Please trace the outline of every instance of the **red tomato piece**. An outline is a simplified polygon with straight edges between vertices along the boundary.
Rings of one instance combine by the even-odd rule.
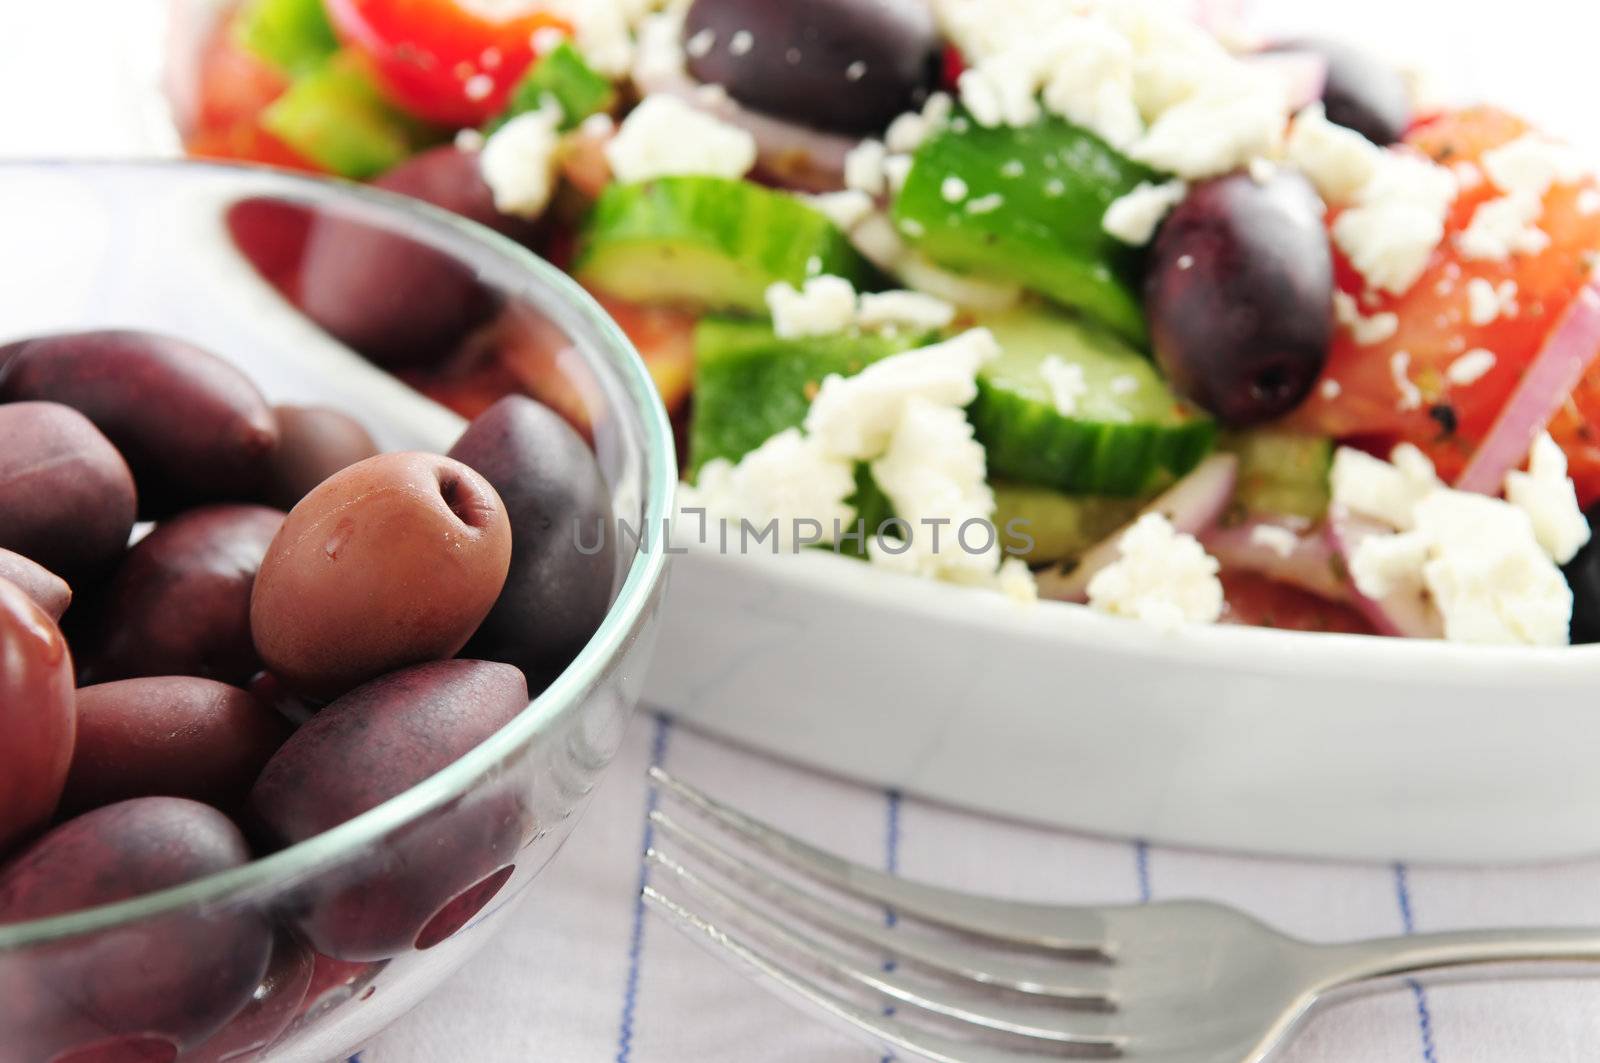
[[[1596,191],[1594,180],[1556,187],[1547,194],[1540,223],[1551,242],[1540,254],[1515,255],[1503,262],[1465,259],[1454,239],[1467,228],[1479,205],[1502,194],[1486,177],[1475,185],[1463,188],[1448,217],[1446,236],[1420,280],[1402,297],[1384,295],[1361,304],[1363,314],[1395,313],[1399,330],[1382,342],[1359,346],[1346,329],[1339,329],[1322,384],[1293,418],[1301,428],[1363,442],[1382,454],[1402,440],[1417,444],[1431,456],[1448,482],[1462,470],[1534,356],[1590,274],[1600,239],[1600,211],[1584,212]],[[1527,124],[1503,112],[1483,107],[1450,113],[1412,129],[1406,143],[1444,165],[1477,164],[1484,154],[1529,132]],[[1574,464],[1581,495],[1600,496],[1600,444],[1590,438],[1600,421],[1600,378],[1592,371],[1556,432]],[[1514,309],[1481,326],[1469,318],[1469,282],[1484,279],[1497,289],[1515,284]],[[1448,368],[1466,353],[1481,348],[1494,354],[1494,366],[1470,383],[1451,382]],[[1345,260],[1336,254],[1338,286],[1354,296],[1362,292],[1362,281]],[[1406,408],[1401,373],[1421,393],[1422,403]]]
[[[534,36],[546,28],[568,33],[565,22],[531,4],[502,4],[505,13],[491,13],[489,4],[474,4],[459,0],[326,0],[329,15],[342,41],[366,54],[394,102],[415,116],[444,125],[478,126],[502,110],[512,89],[536,56]]]

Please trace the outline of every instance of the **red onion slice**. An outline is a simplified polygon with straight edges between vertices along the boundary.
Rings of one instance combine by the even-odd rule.
[[[1351,580],[1348,584],[1348,602],[1365,616],[1379,634],[1398,637],[1436,639],[1443,638],[1443,621],[1434,606],[1423,597],[1398,593],[1379,600],[1363,595]],[[1341,506],[1336,505],[1330,509],[1325,527],[1330,546],[1347,569],[1363,541],[1375,535],[1394,534],[1391,529],[1377,522],[1356,516]]]
[[[1226,527],[1216,527],[1200,538],[1207,552],[1217,559],[1225,570],[1255,573],[1276,581],[1308,592],[1331,602],[1350,604],[1353,592],[1329,537],[1320,528],[1304,534],[1282,522],[1256,519]],[[1293,536],[1293,548],[1281,551],[1271,537]],[[1258,534],[1263,529],[1271,529],[1265,534]]]
[[[1221,517],[1232,500],[1238,473],[1238,459],[1232,454],[1215,454],[1208,458],[1166,492],[1156,498],[1136,515],[1135,520],[1149,513],[1160,513],[1168,518],[1176,530],[1197,536],[1205,534]],[[1062,601],[1086,602],[1088,584],[1096,574],[1120,558],[1120,540],[1132,522],[1089,550],[1069,573],[1054,569],[1038,574],[1037,582],[1040,597]]]
[[[1534,441],[1565,402],[1600,353],[1600,280],[1591,276],[1529,366],[1512,395],[1455,485],[1458,489],[1494,496],[1501,495],[1506,474],[1522,464]]]

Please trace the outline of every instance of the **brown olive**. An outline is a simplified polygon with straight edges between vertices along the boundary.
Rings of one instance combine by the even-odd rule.
[[[0,856],[13,844],[44,825],[55,811],[72,754],[76,719],[72,693],[72,660],[65,640],[52,620],[18,587],[0,578]]]
[[[542,685],[567,665],[597,630],[609,607],[614,576],[615,547],[610,496],[593,453],[574,429],[547,407],[524,396],[506,396],[474,420],[449,454],[484,475],[503,499],[511,522],[513,541],[509,577],[497,603],[469,643],[467,656],[509,662],[523,669],[534,685]]]
[[[290,509],[323,480],[349,466],[379,453],[379,448],[370,434],[358,421],[341,411],[325,407],[307,407],[283,405],[273,408],[280,434],[263,496],[269,504],[285,510]]]
[[[191,510],[163,523],[131,549],[107,589],[96,619],[99,635],[82,664],[82,682],[97,683],[141,676],[190,675],[241,685],[260,669],[249,626],[251,588],[267,549],[285,519],[282,512],[262,506],[222,504]]]
[[[270,409],[252,382],[233,365],[181,339],[144,332],[112,330],[48,336],[27,341],[13,353],[0,376],[0,402],[43,400],[70,406],[87,416],[126,458],[138,485],[141,516],[153,518],[199,502],[253,498],[262,481],[278,434]]]
[[[255,583],[250,615],[256,647],[265,666],[293,689],[329,698],[396,667],[454,656],[476,630],[505,583],[512,547],[506,509],[491,484],[465,465],[440,455],[405,452],[369,458],[328,478],[295,507],[272,542]]]
[[[64,580],[30,559],[12,551],[0,548],[0,579],[9,580],[30,597],[52,621],[59,622],[72,600],[72,590]]]
[[[136,497],[134,480],[121,454],[87,418],[67,406],[46,402],[18,402],[0,406],[0,547],[14,551],[70,580],[102,573],[124,552],[135,519]]]
[[[206,679],[183,676],[137,678],[84,687],[77,691],[77,738],[62,800],[63,810],[73,813],[135,797],[158,796],[187,797],[227,811],[238,808],[259,772],[291,732],[288,722],[245,690]]]

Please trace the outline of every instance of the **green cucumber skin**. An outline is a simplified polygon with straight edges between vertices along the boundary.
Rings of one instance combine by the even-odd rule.
[[[1067,495],[1048,488],[999,481],[992,484],[996,505],[994,521],[1007,542],[1019,541],[1022,534],[1033,540],[1033,547],[1023,556],[1031,564],[1058,563],[1075,559],[1132,520],[1144,503],[1143,499]]]
[[[484,127],[483,132],[491,133],[517,115],[537,110],[544,105],[546,97],[553,98],[562,110],[561,130],[568,131],[575,128],[585,119],[595,114],[612,111],[618,100],[617,88],[606,78],[592,69],[575,47],[564,40],[534,64],[515,86],[505,111]]]
[[[940,265],[1018,283],[1095,318],[1126,337],[1141,343],[1146,333],[1141,303],[1135,289],[1141,255],[1104,232],[1101,221],[1111,203],[1153,176],[1153,172],[1125,158],[1090,133],[1049,116],[1033,126],[986,128],[966,117],[927,139],[919,150],[892,212],[904,236]],[[967,197],[953,204],[944,197],[944,182],[952,176],[966,183]],[[993,195],[1003,197],[997,209],[982,213],[969,212],[966,204]],[[1022,165],[1020,176],[1007,176],[1002,170],[1013,161]]]
[[[619,297],[646,304],[683,305],[701,309],[766,314],[766,289],[780,281],[798,286],[816,272],[844,277],[860,288],[877,286],[878,276],[827,217],[792,196],[738,180],[708,177],[670,177],[636,184],[613,184],[598,199],[584,229],[573,271],[580,280]]]
[[[791,340],[779,339],[766,322],[708,318],[698,324],[695,339],[696,360],[695,403],[690,432],[690,470],[696,473],[706,462],[719,458],[735,462],[777,433],[802,425],[817,388],[829,374],[848,376],[885,357],[924,345],[930,338],[918,335],[892,339],[875,335],[845,335]]]
[[[1268,428],[1225,434],[1219,441],[1219,448],[1236,454],[1240,459],[1236,501],[1247,515],[1262,517],[1293,517],[1315,522],[1324,516],[1330,501],[1330,478],[1335,446],[1330,438]]]
[[[445,139],[443,132],[408,116],[388,103],[354,56],[341,52],[313,71],[299,78],[262,113],[261,126],[304,156],[339,175],[356,181],[374,178],[425,148]]]
[[[338,50],[339,43],[325,10],[323,0],[253,0],[246,7],[237,26],[238,39],[245,49],[292,77],[303,75],[317,68]]]

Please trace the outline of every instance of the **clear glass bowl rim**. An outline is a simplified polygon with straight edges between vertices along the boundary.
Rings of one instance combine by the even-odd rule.
[[[463,797],[500,763],[582,705],[582,698],[623,650],[642,620],[666,574],[666,552],[641,544],[600,629],[570,665],[512,721],[472,751],[430,777],[338,827],[234,869],[121,902],[0,927],[0,952],[22,949],[194,907],[216,908],[253,895],[271,894],[272,888],[376,843],[380,838],[431,810]],[[312,206],[359,202],[391,218],[402,231],[423,234],[470,266],[495,260],[525,271],[570,310],[558,320],[589,362],[603,362],[623,384],[643,435],[642,521],[645,529],[659,529],[670,519],[677,478],[676,448],[670,422],[645,364],[625,334],[585,290],[560,269],[515,242],[469,220],[405,196],[349,182],[312,177],[267,167],[191,160],[45,159],[0,161],[0,175],[69,171],[174,173],[182,180],[195,171],[237,180],[240,196],[275,196]]]

